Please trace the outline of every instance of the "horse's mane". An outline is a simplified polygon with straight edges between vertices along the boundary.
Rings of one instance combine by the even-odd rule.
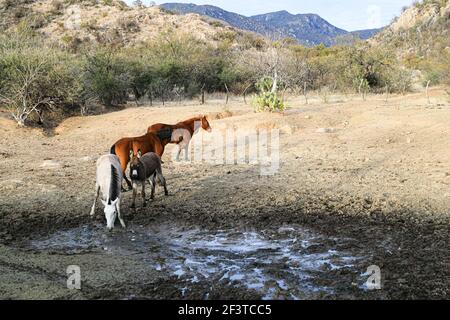
[[[111,178],[109,192],[109,199],[108,204],[111,204],[111,202],[116,200],[118,198],[119,194],[118,190],[119,182],[119,176],[117,171],[115,167],[111,164]]]
[[[189,122],[193,121],[200,120],[205,116],[202,115],[198,115],[196,116],[183,121],[181,122]]]

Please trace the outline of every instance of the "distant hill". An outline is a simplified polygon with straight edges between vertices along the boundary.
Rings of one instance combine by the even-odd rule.
[[[282,37],[289,37],[297,39],[301,43],[308,45],[314,45],[322,43],[329,45],[333,44],[333,39],[339,36],[347,33],[347,31],[335,27],[319,16],[315,14],[301,14],[293,15],[286,11],[276,12],[250,17],[250,19],[266,26],[267,34]]]
[[[385,28],[377,28],[375,29],[370,29],[353,31],[350,33],[356,35],[361,39],[367,39],[371,38],[383,30]]]
[[[395,53],[400,61],[410,69],[421,71],[424,76],[425,82],[429,81],[433,84],[450,84],[450,0],[424,0],[416,3],[409,7],[385,29],[370,40],[370,44],[377,46]]]
[[[355,35],[362,39],[367,39],[377,33],[380,29],[363,30],[354,32],[349,32],[334,26],[316,14],[292,14],[286,11],[282,11],[247,17],[242,15],[227,11],[215,6],[178,3],[166,3],[159,6],[165,9],[180,14],[195,13],[215,19],[220,20],[234,27],[258,33],[269,38],[284,38],[288,37],[296,39],[300,43],[306,45],[316,45],[322,43],[328,46],[334,44],[336,37],[351,34]]]
[[[420,56],[425,56],[436,53],[440,51],[450,51],[450,1],[446,0],[426,0],[416,3],[405,9],[401,15],[397,18],[387,27],[370,41],[377,45],[389,46],[401,53],[406,54],[416,54]]]
[[[226,11],[218,7],[210,5],[197,5],[193,4],[173,3],[167,3],[160,5],[160,7],[173,12],[180,14],[185,14],[194,13],[198,14],[219,20],[221,20],[232,26],[240,29],[247,30],[263,34],[266,27],[251,19],[245,16],[231,12]]]
[[[117,0],[106,1],[94,0],[80,0],[76,1],[56,0],[0,0],[0,32],[13,28],[23,21],[27,21],[35,30],[42,34],[50,41],[69,48],[76,48],[87,45],[98,44],[108,44],[120,47],[135,46],[152,40],[170,32],[181,37],[188,34],[200,42],[213,45],[220,43],[222,38],[231,34],[236,34],[235,42],[239,42],[239,37],[251,33],[235,29],[227,25],[220,25],[212,24],[196,14],[175,15],[156,6],[149,8],[145,7],[139,8],[126,5],[123,1]]]

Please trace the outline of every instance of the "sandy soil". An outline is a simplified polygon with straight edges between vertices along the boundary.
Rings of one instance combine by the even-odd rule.
[[[75,256],[94,270],[87,276],[85,289],[74,293],[60,285],[66,280],[65,267],[75,258],[71,255],[35,252],[19,245],[25,240],[58,230],[104,221],[99,208],[93,222],[88,215],[93,198],[96,159],[107,152],[112,144],[121,137],[144,134],[147,126],[157,122],[175,122],[199,113],[208,114],[214,131],[229,128],[280,128],[280,170],[274,177],[260,177],[258,165],[214,165],[199,162],[179,164],[172,160],[170,146],[166,151],[163,168],[171,196],[166,198],[158,188],[155,201],[145,210],[130,211],[131,193],[124,194],[125,219],[132,224],[146,225],[169,221],[212,228],[231,227],[261,228],[289,223],[299,224],[331,237],[358,239],[346,249],[357,251],[363,248],[372,252],[371,262],[382,269],[383,290],[364,292],[353,287],[348,277],[336,275],[335,281],[340,289],[336,294],[324,298],[397,298],[404,299],[427,298],[450,298],[450,106],[445,97],[445,91],[438,88],[432,91],[432,104],[428,104],[423,92],[402,96],[391,96],[387,104],[382,96],[370,96],[367,101],[351,96],[333,96],[328,104],[312,97],[308,106],[300,99],[288,100],[289,110],[282,114],[255,114],[250,107],[239,101],[233,101],[225,108],[221,102],[212,102],[202,107],[192,102],[161,107],[128,108],[122,111],[97,116],[69,118],[56,128],[53,135],[48,135],[37,129],[18,129],[11,120],[0,119],[0,296],[7,298],[120,298],[134,291],[147,298],[181,298],[170,277],[146,270],[132,259],[121,260],[113,256],[86,253]],[[255,298],[254,292],[218,285],[210,298]],[[193,290],[190,298],[202,298],[203,287],[200,283],[197,291]],[[106,265],[119,273],[105,272],[101,267]]]

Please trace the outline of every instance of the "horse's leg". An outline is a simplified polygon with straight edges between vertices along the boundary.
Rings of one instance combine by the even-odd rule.
[[[159,156],[161,160],[162,163],[165,163],[162,161],[162,157],[164,153],[165,149],[165,147],[162,142],[158,139],[156,141],[150,142],[149,150],[147,151],[152,151],[153,148],[153,152]],[[153,142],[153,146],[152,144]]]
[[[146,180],[142,181],[142,193],[143,207],[146,207],[146,201],[145,186],[145,181]]]
[[[156,174],[153,174],[151,178],[151,181],[149,180],[151,184],[151,200],[155,199],[154,198],[156,183],[156,182],[155,178]]]
[[[124,179],[126,182],[129,189],[128,188],[128,191],[132,190],[133,186],[132,188],[132,184],[131,181],[127,178],[126,171],[126,164],[124,169],[123,167],[123,175]],[[127,190],[123,190],[126,191],[127,191]],[[122,189],[124,189],[123,187]]]
[[[179,160],[180,162],[180,156],[182,149],[182,148],[180,144],[177,144],[178,150],[176,158],[177,163]]]
[[[123,176],[129,188],[128,190],[127,190],[122,187],[122,191],[129,191],[133,189],[131,188],[133,188],[130,180],[126,177],[126,174],[127,173],[123,172]]]
[[[93,216],[95,213],[96,203],[98,199],[100,191],[100,187],[97,183],[96,185],[96,194],[93,205],[90,212],[90,216]]]
[[[158,139],[158,142],[155,143],[154,147],[154,151],[161,159],[162,157],[165,149],[161,142],[160,143]]]
[[[184,149],[185,153],[185,161],[189,161],[189,145],[192,137],[190,133],[185,131],[183,135],[183,138],[182,145]]]
[[[165,147],[166,146],[162,145],[161,154],[159,155],[160,157],[161,163],[164,164],[164,160],[163,162],[162,157],[165,151]]]
[[[162,171],[160,168],[157,172],[158,178],[161,184],[164,188],[165,196],[168,196],[168,190],[166,185],[166,181],[162,173]]]
[[[133,189],[131,181],[127,178],[126,171],[129,160],[129,152],[126,152],[122,150],[120,150],[119,155],[120,153],[119,157],[121,165],[121,168],[123,173],[123,177],[127,184],[129,189],[128,191]],[[122,186],[122,191],[127,191],[123,188]],[[116,150],[117,152],[117,148],[116,146]]]
[[[137,184],[134,180],[132,185],[133,193],[132,199],[133,197],[131,208],[134,209],[136,208],[135,202],[137,194]]]
[[[188,142],[184,148],[185,152],[185,161],[189,161],[189,144]]]
[[[121,203],[120,196],[116,204],[116,208],[118,213],[118,217],[121,224],[123,228],[126,228],[126,225],[121,215],[120,207],[121,205]]]

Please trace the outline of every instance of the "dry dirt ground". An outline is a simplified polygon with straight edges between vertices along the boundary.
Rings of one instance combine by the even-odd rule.
[[[283,114],[255,114],[250,106],[234,100],[225,108],[222,102],[211,102],[204,106],[191,102],[160,107],[139,107],[97,116],[69,118],[57,127],[51,136],[38,129],[20,129],[10,120],[0,117],[0,298],[121,298],[131,295],[148,298],[183,298],[176,289],[176,278],[146,269],[131,257],[125,261],[110,255],[87,252],[76,255],[51,252],[37,252],[19,244],[28,240],[60,230],[96,223],[104,223],[100,208],[93,220],[88,215],[94,193],[96,159],[109,151],[112,144],[121,137],[144,134],[148,125],[158,122],[173,123],[199,113],[207,114],[214,131],[229,128],[280,129],[280,169],[273,177],[261,177],[258,166],[248,164],[234,165],[211,164],[206,162],[175,163],[171,156],[173,146],[166,150],[163,168],[171,195],[164,198],[160,188],[147,209],[130,210],[131,193],[124,194],[123,210],[129,226],[144,225],[175,221],[179,224],[215,228],[263,228],[276,225],[297,224],[333,238],[355,239],[347,245],[347,250],[371,252],[370,264],[378,265],[382,272],[382,290],[364,291],[354,286],[352,276],[336,273],[332,279],[336,292],[319,298],[378,298],[387,299],[450,298],[450,108],[444,89],[436,88],[431,93],[431,105],[422,93],[393,96],[386,103],[383,96],[371,96],[365,101],[353,96],[334,96],[328,103],[312,98],[307,106],[301,98],[288,100],[289,109]],[[62,284],[66,278],[65,267],[76,258],[76,264],[85,264],[90,271],[83,280],[85,284],[82,291],[68,291]],[[211,288],[209,298],[253,298],[258,296],[247,290],[218,284]],[[201,282],[184,297],[203,298]],[[123,232],[119,225],[114,232]]]

